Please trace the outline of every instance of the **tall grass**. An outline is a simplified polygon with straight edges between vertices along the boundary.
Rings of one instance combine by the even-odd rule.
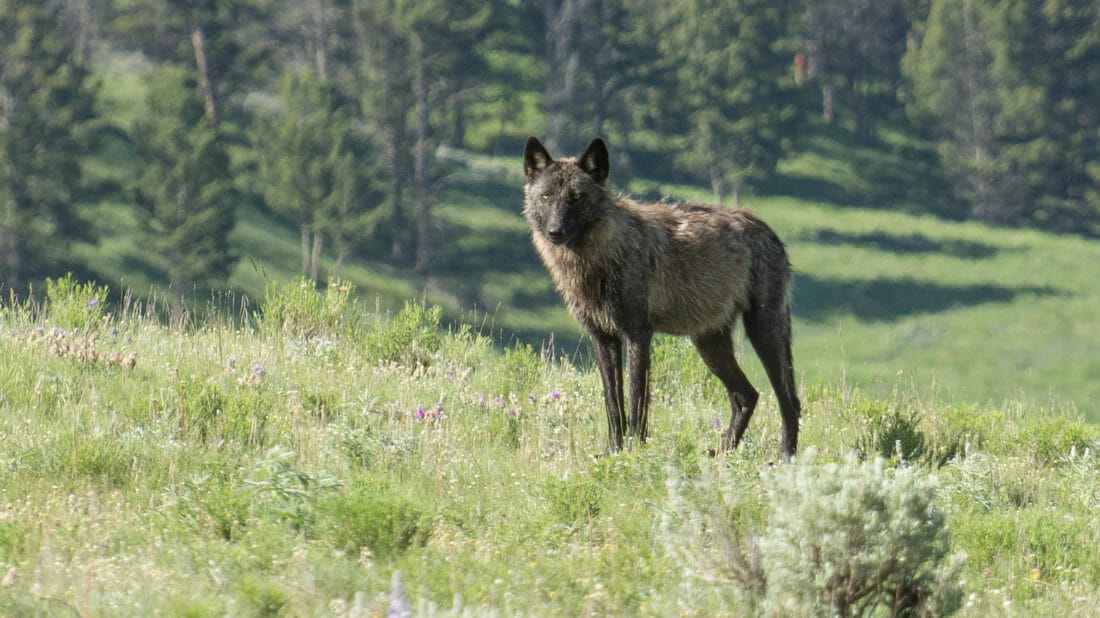
[[[1096,453],[1100,431],[1070,410],[1021,404],[991,408],[945,401],[902,378],[885,398],[842,381],[804,384],[803,452],[791,469],[779,462],[779,417],[774,397],[766,391],[740,451],[710,457],[729,412],[689,345],[667,338],[656,345],[651,441],[614,456],[595,457],[606,441],[599,376],[573,359],[521,344],[503,347],[470,327],[439,328],[440,312],[413,303],[390,315],[369,311],[337,282],[324,293],[296,283],[270,289],[264,302],[243,318],[211,313],[169,326],[148,309],[105,309],[93,318],[62,318],[99,295],[99,287],[61,289],[38,307],[3,306],[0,321],[0,615],[383,615],[407,611],[419,615],[743,615],[791,606],[769,558],[798,570],[798,550],[761,551],[762,588],[732,588],[728,580],[685,563],[683,549],[710,550],[713,539],[689,527],[661,523],[707,519],[747,561],[782,530],[797,542],[800,526],[775,514],[790,514],[791,487],[804,482],[824,500],[844,500],[818,479],[838,468],[893,488],[888,479],[905,476],[921,497],[942,547],[913,561],[947,577],[943,590],[958,590],[958,609],[964,616],[1020,613],[1086,615],[1100,605],[1100,465]],[[798,601],[811,613],[829,614],[833,606],[820,593]],[[841,542],[838,555],[872,561],[856,542]],[[738,590],[756,590],[755,605],[738,604]],[[955,606],[929,604],[931,614]]]

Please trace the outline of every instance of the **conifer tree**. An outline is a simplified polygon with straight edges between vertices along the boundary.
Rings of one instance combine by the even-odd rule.
[[[228,240],[235,218],[236,193],[233,187],[229,157],[218,130],[207,121],[204,99],[189,70],[177,65],[165,65],[151,79],[146,116],[134,124],[133,139],[135,150],[143,164],[134,192],[147,235],[147,246],[165,259],[177,313],[181,307],[185,293],[195,288],[211,288],[224,281],[234,261]]]
[[[281,109],[259,116],[255,126],[254,139],[260,155],[260,170],[265,198],[274,211],[300,228],[302,242],[303,274],[320,284],[320,258],[325,237],[333,240],[337,254],[337,270],[353,247],[372,232],[383,210],[378,209],[384,197],[379,189],[372,154],[350,115],[339,104],[334,92],[328,83],[308,72],[285,77],[280,88]]]
[[[78,63],[71,45],[62,37],[56,16],[34,0],[0,0],[0,289],[23,293],[31,279],[65,267],[70,241],[87,237],[87,228],[77,218],[77,207],[84,193],[80,158],[88,151],[88,138],[96,126],[94,106],[96,90],[84,66]]]
[[[666,53],[679,59],[678,72],[679,89],[666,103],[686,124],[678,159],[681,164],[707,178],[719,204],[731,195],[734,204],[739,204],[740,193],[772,175],[779,159],[789,147],[799,119],[789,53],[784,48],[788,16],[785,3],[774,3],[767,0],[687,0],[676,4],[674,27],[667,41]]]

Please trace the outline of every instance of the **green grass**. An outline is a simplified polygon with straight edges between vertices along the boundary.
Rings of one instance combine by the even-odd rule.
[[[1100,285],[1091,266],[1100,260],[1100,241],[954,222],[930,216],[784,196],[746,197],[746,205],[760,213],[786,241],[796,270],[794,297],[796,371],[806,383],[847,381],[882,396],[899,385],[913,384],[951,400],[997,406],[1021,399],[1037,406],[1074,406],[1090,420],[1100,420],[1100,395],[1094,377],[1100,374],[1100,335],[1094,327],[1093,308],[1100,303]],[[504,345],[515,339],[538,345],[552,339],[558,348],[572,352],[586,342],[567,315],[533,249],[520,213],[522,174],[519,161],[448,153],[449,179],[434,213],[437,229],[433,272],[426,278],[387,264],[382,256],[361,255],[347,261],[340,275],[354,284],[369,306],[395,312],[407,299],[423,299],[443,307],[448,320],[483,322]],[[267,284],[290,280],[300,272],[299,235],[252,206],[242,206],[232,239],[242,258],[229,279],[229,290],[258,302]],[[142,249],[137,221],[120,205],[99,206],[102,233],[98,244],[77,246],[75,254],[101,282],[142,294],[163,283],[164,265]],[[708,200],[701,188],[637,182],[634,191]],[[765,386],[763,372],[743,340],[738,347],[754,383]]]
[[[768,527],[769,483],[779,452],[780,423],[774,397],[766,391],[740,451],[710,458],[728,413],[718,386],[683,340],[661,339],[655,349],[651,442],[596,459],[606,440],[599,378],[593,370],[524,345],[505,347],[467,327],[435,331],[436,314],[411,305],[388,318],[355,302],[289,286],[259,307],[279,321],[212,312],[185,330],[169,328],[139,312],[92,313],[85,326],[54,327],[100,291],[72,288],[41,306],[0,310],[0,611],[7,615],[309,615],[386,614],[399,571],[405,604],[415,611],[556,615],[739,615],[731,585],[691,574],[673,548],[700,540],[657,524],[673,510],[671,479],[699,484],[698,508],[719,508],[746,540]],[[823,464],[898,438],[922,447],[904,454],[917,475],[938,478],[935,507],[946,519],[952,555],[962,553],[963,615],[1085,615],[1100,602],[1100,459],[1100,429],[1065,407],[1036,407],[1019,399],[997,407],[964,405],[904,381],[884,398],[840,380],[803,383],[803,463]]]
[[[1100,262],[1100,241],[953,221],[935,216],[952,210],[935,185],[937,173],[925,146],[884,127],[877,147],[855,145],[841,127],[817,127],[803,140],[804,152],[781,163],[780,176],[757,196],[745,196],[745,205],[759,212],[787,243],[796,272],[793,292],[796,372],[804,383],[849,383],[880,397],[896,389],[914,387],[951,401],[999,408],[1021,400],[1036,408],[1073,408],[1092,421],[1100,421],[1100,329],[1095,328],[1094,308],[1100,304],[1100,282],[1094,265]],[[353,283],[367,307],[393,313],[414,298],[443,308],[446,323],[476,322],[504,348],[519,340],[540,347],[550,342],[581,365],[588,359],[586,339],[569,318],[533,248],[521,212],[523,174],[519,155],[496,157],[444,148],[439,151],[433,266],[427,277],[390,263],[387,238],[377,237],[346,261],[339,277]],[[142,229],[133,211],[117,196],[83,211],[99,240],[74,246],[71,257],[81,276],[111,286],[119,303],[127,289],[140,297],[159,297],[166,286],[166,264],[142,244]],[[245,298],[255,307],[271,283],[284,283],[301,273],[300,234],[253,203],[241,203],[230,242],[241,258],[213,302],[204,291],[192,295],[192,311],[200,313],[223,298]],[[140,114],[145,75],[152,67],[139,56],[108,53],[95,61],[104,84],[103,112],[124,129]],[[135,162],[123,143],[110,140],[86,167],[95,179],[121,182]],[[704,188],[636,178],[627,188],[637,195],[711,200]],[[742,338],[737,347],[752,381],[767,391],[762,369]],[[477,143],[491,142],[499,127],[490,119],[476,126]],[[325,254],[322,269],[331,274],[336,256]],[[241,186],[254,182],[242,171]]]

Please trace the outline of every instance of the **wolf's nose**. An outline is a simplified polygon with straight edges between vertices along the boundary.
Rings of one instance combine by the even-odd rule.
[[[556,226],[548,226],[546,232],[548,237],[553,243],[558,244],[562,243],[566,237],[564,230],[560,225]]]

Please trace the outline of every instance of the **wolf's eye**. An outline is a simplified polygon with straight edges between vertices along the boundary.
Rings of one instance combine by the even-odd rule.
[[[545,202],[550,200],[550,194],[546,193],[544,193],[540,195],[540,199]]]
[[[568,198],[570,202],[576,202],[580,200],[580,194],[574,191],[569,193],[569,198]]]

